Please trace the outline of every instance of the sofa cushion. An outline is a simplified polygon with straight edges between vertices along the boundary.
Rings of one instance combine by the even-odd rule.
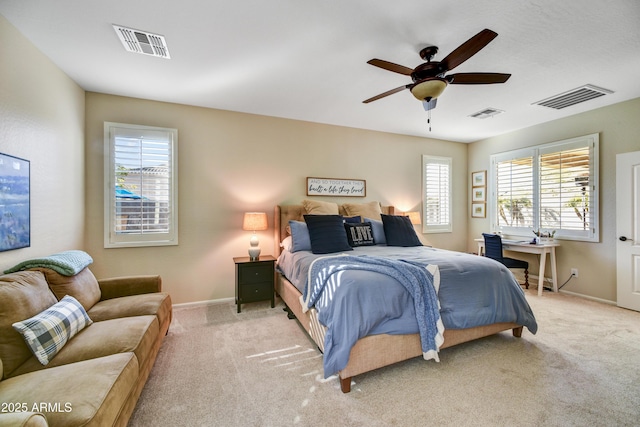
[[[3,378],[33,356],[30,350],[19,333],[13,329],[12,324],[31,317],[54,305],[57,301],[54,295],[49,289],[43,273],[38,271],[22,271],[0,276],[0,357],[3,367]]]
[[[153,315],[157,316],[160,325],[164,324],[171,315],[172,309],[171,299],[168,293],[158,292],[159,293],[132,295],[101,301],[94,305],[88,312],[90,318],[95,321],[100,321],[124,317],[147,315]]]
[[[0,395],[5,402],[25,402],[30,409],[35,405],[50,404],[54,406],[42,408],[50,426],[109,426],[114,425],[137,383],[139,372],[139,365],[134,353],[122,353],[62,366],[47,368],[43,370],[22,375],[0,382]]]
[[[97,280],[89,268],[85,268],[75,275],[71,276],[66,276],[59,273],[52,269],[48,268],[37,267],[31,270],[41,271],[45,276],[51,290],[59,301],[66,295],[72,296],[80,302],[87,312],[101,297],[101,292]]]
[[[62,300],[40,313],[28,319],[14,323],[13,328],[21,334],[35,356],[42,365],[46,365],[54,358],[67,342],[83,329],[92,323],[82,305],[74,298],[67,295]]]
[[[86,328],[67,343],[54,359],[48,364],[46,368],[70,364],[77,362],[106,356],[112,354],[131,352],[135,353],[139,363],[142,366],[151,353],[154,344],[159,334],[159,325],[156,316],[136,316],[95,322]],[[45,368],[33,357],[11,373],[12,377]]]

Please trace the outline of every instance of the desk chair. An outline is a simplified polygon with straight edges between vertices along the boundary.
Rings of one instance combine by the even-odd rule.
[[[529,286],[528,279],[528,262],[503,256],[502,238],[496,234],[491,234],[483,233],[485,245],[485,256],[493,259],[503,264],[508,268],[523,268],[525,275],[525,282],[524,284],[527,290]]]

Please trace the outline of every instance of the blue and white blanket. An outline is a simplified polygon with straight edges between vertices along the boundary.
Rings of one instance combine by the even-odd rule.
[[[341,273],[346,271],[361,270],[385,275],[396,279],[406,290],[413,299],[418,327],[420,333],[423,356],[426,360],[432,359],[439,361],[438,354],[439,348],[444,341],[444,328],[440,315],[440,308],[433,272],[437,272],[437,267],[410,262],[370,256],[358,256],[340,255],[322,257],[315,259],[309,269],[308,285],[301,297],[303,312],[314,306],[321,313],[328,307],[341,286]]]

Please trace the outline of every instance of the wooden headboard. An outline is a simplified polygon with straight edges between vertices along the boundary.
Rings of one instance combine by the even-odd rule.
[[[306,213],[304,206],[300,204],[301,205],[277,205],[275,208],[274,223],[275,221],[274,234],[274,253],[278,256],[283,249],[279,246],[283,239],[289,235],[288,227],[289,223],[289,220],[302,221],[304,222],[304,216]],[[395,206],[381,206],[381,210],[383,214],[391,215],[395,215]],[[342,205],[339,205],[339,213],[342,215],[347,216],[346,211],[345,213]]]

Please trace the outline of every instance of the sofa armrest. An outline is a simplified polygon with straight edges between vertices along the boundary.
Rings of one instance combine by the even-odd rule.
[[[42,413],[32,412],[10,412],[8,413],[0,413],[0,425],[4,427],[47,427],[48,423],[45,417]]]
[[[101,290],[101,296],[100,300],[104,300],[126,296],[150,293],[161,292],[162,286],[161,276],[157,275],[139,275],[135,276],[126,276],[102,279],[97,279]]]

